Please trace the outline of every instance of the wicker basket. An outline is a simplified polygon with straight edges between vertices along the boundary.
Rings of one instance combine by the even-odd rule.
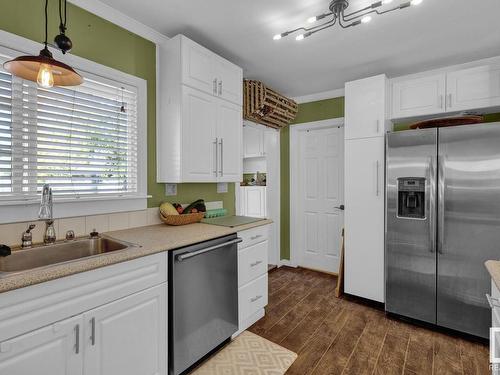
[[[205,214],[204,212],[187,214],[173,215],[169,215],[165,216],[160,213],[160,217],[163,222],[168,225],[178,226],[190,224],[200,222],[204,218]]]

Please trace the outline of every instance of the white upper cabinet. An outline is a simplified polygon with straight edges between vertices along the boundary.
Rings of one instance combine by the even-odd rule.
[[[181,63],[182,69],[182,83],[207,93],[216,94],[217,80],[215,74],[216,55],[204,47],[185,37],[179,35],[180,41],[180,48],[182,52],[182,59]]]
[[[217,99],[210,95],[205,93],[188,87],[183,88],[182,101],[183,105],[182,112],[182,179],[186,181],[201,182],[212,182],[216,176],[216,169],[218,146],[216,138],[217,130]]]
[[[219,162],[217,166],[219,171],[217,179],[221,182],[229,182],[240,181],[242,178],[242,162],[241,153],[242,131],[242,126],[235,126],[235,124],[241,124],[242,114],[242,107],[233,104],[229,102],[222,101],[218,101],[217,114],[217,136],[219,144],[218,150]]]
[[[416,76],[400,77],[391,80],[391,111],[390,118],[394,120],[401,119],[408,119],[448,113],[457,113],[463,111],[471,111],[480,110],[484,113],[497,112],[500,108],[500,63],[492,63],[465,69],[450,68],[446,71],[435,73],[423,73]]]
[[[189,86],[237,104],[242,104],[243,77],[241,68],[182,35],[177,35],[172,43],[179,44],[178,49],[180,49],[180,61],[182,73],[182,83]],[[174,41],[179,37],[179,42]]]
[[[242,69],[228,61],[218,56],[215,60],[215,74],[217,82],[217,95],[222,98],[236,104],[241,104],[242,102],[243,89],[242,82],[243,82]]]
[[[385,131],[386,86],[387,79],[385,75],[379,75],[377,76],[346,83],[345,88],[345,139],[353,139],[384,136]]]
[[[415,79],[396,81],[392,81],[392,118],[399,118],[412,117],[422,115],[427,115],[439,113],[445,111],[445,102],[446,78],[445,74],[439,74]]]
[[[447,99],[448,111],[454,111],[471,110],[492,107],[500,107],[500,64],[494,65],[484,66],[452,72],[447,75],[447,87],[448,97]]]
[[[159,87],[158,102],[157,137],[157,181],[165,183],[202,182],[239,182],[242,177],[242,69],[185,37],[178,35],[158,47],[159,65],[158,83]]]
[[[261,157],[265,155],[264,138],[264,128],[261,126],[245,123],[243,129],[243,157],[246,158],[257,157]]]

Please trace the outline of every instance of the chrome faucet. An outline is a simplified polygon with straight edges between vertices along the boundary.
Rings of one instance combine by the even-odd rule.
[[[43,187],[40,206],[39,214],[38,216],[40,220],[44,220],[46,224],[46,227],[43,240],[45,244],[51,244],[55,243],[56,239],[56,234],[54,226],[53,213],[53,202],[52,191],[49,185],[45,184]]]
[[[22,235],[22,243],[21,247],[24,248],[30,248],[32,245],[33,244],[32,239],[32,231],[35,227],[35,224],[30,224],[28,228],[26,230]]]

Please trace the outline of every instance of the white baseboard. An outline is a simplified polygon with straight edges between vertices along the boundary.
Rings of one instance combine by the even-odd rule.
[[[285,259],[281,259],[278,265],[278,268],[282,266],[286,266],[296,268],[299,266],[294,262],[290,262],[292,261]]]

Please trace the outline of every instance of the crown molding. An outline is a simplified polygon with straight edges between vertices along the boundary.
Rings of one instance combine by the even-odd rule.
[[[98,0],[67,0],[71,3],[110,22],[157,44],[161,44],[169,40],[169,38],[148,26],[132,18],[118,10]]]
[[[334,98],[341,97],[345,95],[345,91],[344,88],[340,88],[342,89],[337,89],[318,93],[291,98],[295,101],[300,104],[305,103],[328,99]]]

